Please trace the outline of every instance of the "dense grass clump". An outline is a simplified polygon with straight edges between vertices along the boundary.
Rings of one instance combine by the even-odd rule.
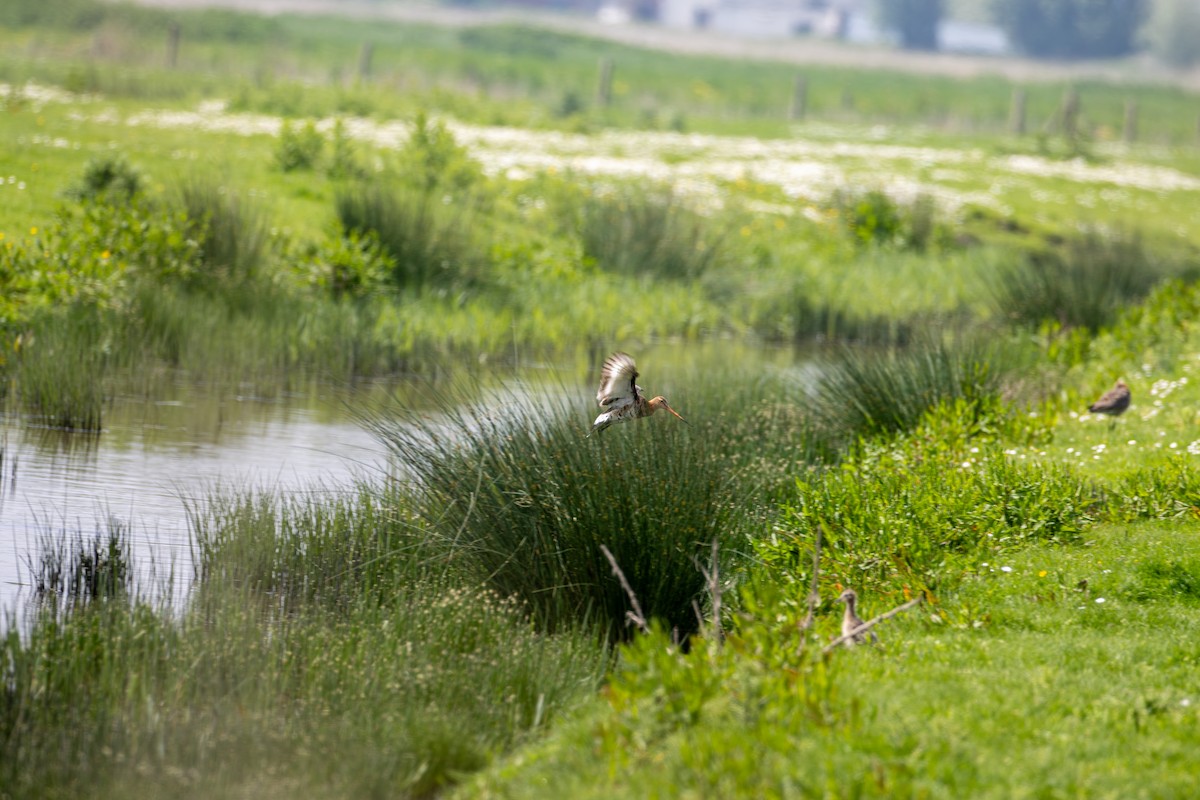
[[[698,627],[693,602],[702,599],[704,580],[693,559],[709,552],[714,538],[728,557],[744,528],[735,478],[727,473],[719,439],[697,436],[678,420],[653,418],[585,438],[589,422],[559,404],[545,398],[531,405],[511,404],[494,411],[466,406],[426,420],[376,418],[370,422],[381,438],[413,471],[414,508],[448,554],[502,595],[520,598],[550,630],[584,620],[596,620],[614,634],[621,633],[630,603],[599,548],[605,544],[615,556],[645,612],[685,634]]]
[[[1079,327],[1094,332],[1113,323],[1120,312],[1145,297],[1157,282],[1166,276],[1167,269],[1143,244],[1139,236],[1122,233],[1107,235],[1095,230],[1068,240],[1060,247],[1030,254],[1025,259],[998,271],[991,290],[1000,316],[1032,328],[1050,321],[1069,328]]]
[[[348,234],[374,237],[392,262],[390,282],[398,288],[413,288],[468,284],[476,279],[484,262],[483,248],[478,244],[473,226],[474,212],[469,206],[455,203],[446,204],[429,192],[401,186],[389,188],[373,181],[357,183],[339,190],[336,199],[336,213],[342,227]]]
[[[192,224],[195,237],[200,243],[200,264],[194,278],[202,287],[209,288],[224,284],[241,284],[253,278],[260,269],[267,249],[268,229],[265,218],[257,207],[235,193],[215,183],[198,179],[181,185],[179,198],[181,206]]]
[[[197,576],[204,590],[234,587],[257,596],[270,596],[279,608],[292,610],[316,606],[336,610],[368,596],[384,602],[405,587],[440,573],[424,532],[416,523],[394,487],[373,487],[363,484],[350,496],[286,498],[255,494],[215,498],[192,513]]]
[[[109,520],[108,525],[86,538],[80,530],[73,536],[66,531],[47,530],[43,534],[37,555],[28,559],[36,598],[55,607],[68,607],[105,598],[125,597],[131,592],[133,580],[130,564],[130,549],[127,527],[115,520]]]
[[[101,431],[103,411],[108,399],[105,379],[108,358],[103,349],[104,329],[100,313],[86,307],[74,306],[52,316],[53,323],[41,328],[22,349],[14,371],[17,398],[39,425],[66,430],[96,432]]]
[[[1016,346],[1001,347],[977,340],[952,343],[939,339],[924,342],[899,350],[879,351],[844,348],[836,360],[826,367],[811,402],[815,419],[831,438],[849,443],[860,437],[911,430],[928,413],[943,403],[961,400],[982,413],[999,397],[1007,375],[1025,357]]]
[[[595,192],[586,196],[578,213],[578,228],[584,255],[594,260],[602,269],[626,275],[645,276],[675,280],[692,280],[699,277],[721,259],[722,236],[711,229],[711,223],[686,206],[673,189],[641,186],[624,186],[608,192]]]

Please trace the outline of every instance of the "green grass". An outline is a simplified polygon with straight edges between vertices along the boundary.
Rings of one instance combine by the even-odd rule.
[[[1093,333],[1111,325],[1120,311],[1144,297],[1157,282],[1171,276],[1172,266],[1154,257],[1136,235],[1118,232],[1112,235],[1091,231],[1070,239],[1060,252],[1032,253],[1024,264],[1011,265],[996,276],[994,289],[999,313],[1003,317],[1034,328],[1050,320],[1064,327],[1082,327]]]
[[[670,187],[625,186],[608,193],[603,191],[587,195],[578,214],[578,231],[584,257],[593,259],[601,269],[634,276],[649,276],[669,280],[698,280],[721,257],[722,233],[711,229],[705,220],[685,206]]]
[[[215,499],[196,520],[201,565],[195,597],[184,610],[158,607],[136,593],[73,608],[63,615],[42,611],[24,625],[9,624],[1,641],[5,679],[0,695],[0,781],[13,796],[143,796],[167,791],[191,797],[282,796],[301,785],[308,796],[426,796],[552,720],[593,690],[607,660],[592,634],[568,628],[551,637],[534,631],[517,604],[477,585],[455,580],[442,564],[423,559],[418,536],[394,495],[364,491],[339,501],[279,503],[269,498]]]
[[[761,796],[957,797],[1070,796],[1188,796],[1197,776],[1188,753],[1195,747],[1197,650],[1188,633],[1198,622],[1196,603],[1184,594],[1155,591],[1153,599],[1135,599],[1149,563],[1186,557],[1188,534],[1175,527],[1143,526],[1097,529],[1086,547],[1034,546],[970,575],[956,593],[882,626],[882,647],[837,652],[828,659],[797,656],[794,618],[764,608],[730,637],[721,653],[675,653],[659,635],[627,650],[605,696],[550,738],[466,785],[461,797]],[[820,620],[823,633],[835,628],[832,612]],[[888,605],[877,600],[866,608],[872,614]]]
[[[590,621],[617,637],[624,636],[630,601],[599,548],[611,550],[645,613],[685,636],[698,627],[693,602],[704,602],[704,579],[694,560],[708,553],[714,539],[731,565],[753,517],[744,502],[751,497],[739,476],[728,430],[696,417],[697,433],[674,418],[646,420],[587,437],[589,423],[560,400],[534,397],[502,409],[450,406],[439,416],[376,416],[367,423],[412,473],[414,505],[438,546],[473,576],[504,596],[519,599],[548,630]]]
[[[0,786],[14,796],[431,796],[466,780],[466,796],[1190,796],[1195,773],[1197,561],[1189,547],[1200,491],[1196,423],[1195,247],[1194,97],[1178,89],[1081,83],[1088,135],[1078,142],[1003,134],[1013,84],[811,66],[806,122],[785,121],[795,67],[658,54],[564,34],[504,26],[453,30],[362,21],[169,12],[77,2],[58,20],[22,0],[0,34],[0,78],[24,88],[0,100],[0,338],[6,397],[47,425],[96,430],[113,392],[154,395],[165,375],[279,391],[310,381],[407,371],[443,375],[469,362],[574,358],[582,376],[613,348],[638,352],[648,390],[668,396],[690,425],[662,415],[584,438],[594,412],[590,387],[479,386],[445,406],[412,397],[371,422],[402,461],[394,478],[338,498],[215,497],[194,510],[197,582],[187,607],[165,609],[139,591],[118,539],[49,543],[39,563],[44,586],[94,599],[7,619],[0,657]],[[714,340],[885,343],[891,351],[852,350],[813,372],[748,366]],[[854,585],[868,617],[924,591],[928,604],[881,626],[882,647],[817,655],[838,626],[833,595]],[[610,547],[658,632],[634,637],[624,623],[629,602],[598,548]],[[1123,375],[1135,391],[1131,410],[1112,423],[1082,413],[1088,402]],[[720,543],[724,644],[713,637],[711,596],[698,569]],[[815,531],[825,532],[817,624],[802,635]],[[1115,144],[1124,98],[1137,92],[1148,144]],[[1027,86],[1031,126],[1051,116],[1063,86]],[[617,65],[611,106],[591,104],[600,56]],[[168,70],[161,51],[172,19],[182,26],[179,65]],[[652,357],[657,339],[690,342],[685,364]],[[215,98],[229,103],[171,128],[167,116]],[[237,187],[195,179],[200,159],[213,174],[238,174]],[[243,133],[206,127],[246,125],[242,112],[278,115]],[[353,74],[365,41],[375,45],[371,75]],[[34,96],[44,82],[73,93],[45,103]],[[670,637],[696,632],[686,656]]]

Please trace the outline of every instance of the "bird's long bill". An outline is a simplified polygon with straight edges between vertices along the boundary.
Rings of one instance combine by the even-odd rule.
[[[663,407],[683,422],[687,423],[687,420],[680,415],[664,401],[663,403]]]

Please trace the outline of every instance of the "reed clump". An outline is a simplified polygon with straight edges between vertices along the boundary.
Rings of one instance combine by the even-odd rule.
[[[264,216],[255,204],[231,190],[212,181],[197,178],[184,183],[179,190],[179,204],[191,224],[193,236],[200,243],[199,262],[192,279],[203,288],[213,288],[227,284],[237,285],[246,283],[258,274],[267,254],[268,228]]]
[[[1144,298],[1157,283],[1169,275],[1171,268],[1149,250],[1138,235],[1120,231],[1109,233],[1093,230],[1071,238],[1058,247],[1035,252],[999,270],[992,281],[991,292],[999,315],[1019,325],[1035,328],[1048,321],[1065,328],[1081,328],[1093,333],[1112,324],[1123,310]]]
[[[588,193],[580,202],[576,223],[584,256],[593,260],[601,269],[625,275],[673,280],[695,280],[723,259],[723,236],[713,229],[712,222],[688,207],[672,187],[617,186],[616,188]]]
[[[86,536],[79,530],[73,534],[64,529],[48,529],[43,531],[37,555],[28,557],[28,567],[32,578],[35,600],[53,608],[68,608],[95,601],[129,596],[133,588],[128,527],[119,521],[110,519],[107,525]]]
[[[458,562],[502,596],[518,598],[548,630],[588,621],[599,623],[613,636],[621,636],[629,601],[601,552],[601,544],[610,548],[646,613],[686,635],[698,627],[693,604],[703,593],[704,581],[692,558],[707,553],[715,538],[727,556],[743,531],[746,517],[740,513],[736,479],[727,473],[718,442],[695,434],[676,420],[647,419],[586,438],[588,420],[570,412],[562,401],[544,398],[491,411],[468,405],[446,410],[435,417],[416,419],[377,415],[367,423],[412,472],[412,507],[451,559]]]
[[[1009,375],[1027,356],[1020,348],[977,339],[954,341],[937,337],[902,349],[878,350],[844,349],[824,369],[811,404],[815,422],[831,440],[849,444],[862,437],[907,431],[916,426],[928,412],[947,402],[964,401],[969,407],[982,412],[997,401]]]
[[[336,213],[342,227],[349,235],[374,238],[391,261],[390,282],[399,289],[468,284],[477,279],[485,262],[485,248],[477,241],[473,207],[463,202],[444,203],[430,192],[400,185],[390,187],[365,181],[342,188],[336,195]]]

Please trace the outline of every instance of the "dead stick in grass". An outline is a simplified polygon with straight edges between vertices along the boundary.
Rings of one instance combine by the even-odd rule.
[[[817,527],[814,549],[812,578],[809,595],[807,599],[808,607],[807,614],[798,627],[802,637],[801,650],[804,644],[803,635],[811,627],[815,620],[815,612],[820,600],[818,584],[819,580],[819,573],[824,523]]]
[[[719,581],[719,543],[715,536],[712,542],[712,550],[711,571],[705,568],[698,558],[692,556],[693,562],[704,578],[711,599],[713,626],[715,633],[713,638],[719,645],[723,638],[723,632],[720,619],[722,598],[722,593]],[[704,621],[700,614],[698,606],[693,602],[699,621],[703,627]]]
[[[921,594],[911,600],[864,623],[848,633],[838,637],[822,649],[822,655],[830,652],[839,645],[869,630],[879,623],[906,611],[921,603],[924,598]]]
[[[603,544],[599,547],[610,563],[612,569],[630,600],[633,610],[626,612],[627,621],[634,623],[643,633],[649,633],[649,627],[636,596],[627,579],[610,550]]]

